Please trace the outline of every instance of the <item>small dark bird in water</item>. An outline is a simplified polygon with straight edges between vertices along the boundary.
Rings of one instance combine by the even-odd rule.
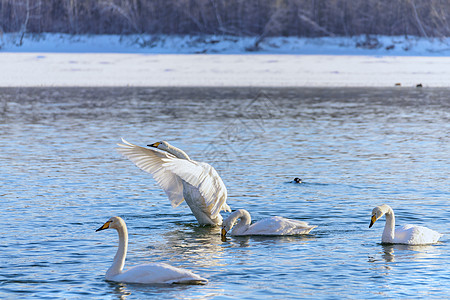
[[[294,182],[297,183],[302,183],[302,180],[300,178],[296,177],[295,179],[294,177]]]
[[[417,88],[421,88],[424,86],[420,83],[416,85]]]

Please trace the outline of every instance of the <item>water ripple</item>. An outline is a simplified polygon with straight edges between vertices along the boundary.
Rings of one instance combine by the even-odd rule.
[[[0,159],[2,180],[0,226],[3,230],[0,239],[0,298],[68,298],[175,299],[348,298],[367,299],[392,298],[446,299],[450,291],[448,228],[448,156],[450,144],[450,105],[447,89],[322,89],[114,88],[1,88],[0,95],[0,133],[4,138]],[[193,158],[211,163],[217,168],[228,188],[228,202],[233,209],[244,208],[250,211],[254,221],[275,215],[306,221],[319,226],[308,235],[297,237],[229,237],[222,242],[219,228],[199,227],[185,204],[174,209],[153,179],[118,154],[114,149],[121,136],[141,145],[165,139],[185,150]],[[194,271],[209,279],[207,286],[132,285],[104,281],[104,273],[111,264],[117,245],[117,234],[109,231],[98,233],[94,231],[114,214],[124,218],[129,228],[129,249],[126,266],[155,261],[165,262]],[[445,234],[440,243],[430,246],[380,245],[383,221],[368,229],[372,207],[383,203],[389,203],[395,210],[398,224],[414,223],[427,226]],[[303,184],[291,183],[294,177],[303,178]]]

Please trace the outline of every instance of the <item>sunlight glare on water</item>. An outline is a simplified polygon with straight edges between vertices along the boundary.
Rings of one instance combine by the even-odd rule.
[[[3,141],[0,154],[2,197],[0,251],[0,298],[35,297],[41,298],[142,299],[154,296],[160,299],[195,299],[378,298],[446,298],[450,291],[448,224],[450,129],[450,103],[447,89],[303,89],[97,88],[1,88],[0,93],[0,131]],[[244,208],[250,212],[254,221],[277,215],[308,222],[319,226],[308,235],[289,237],[230,237],[222,243],[219,228],[200,227],[186,205],[173,209],[164,193],[152,178],[114,150],[121,137],[142,146],[164,139],[187,152],[194,160],[208,162],[217,169],[228,189],[228,203],[232,209]],[[112,231],[94,232],[114,214],[123,217],[129,229],[129,249],[125,268],[141,263],[161,261],[190,270],[210,280],[206,286],[153,286],[107,282],[104,277],[117,249],[117,234]],[[380,245],[384,218],[368,229],[373,206],[388,203],[394,209],[398,225],[412,223],[429,227],[445,234],[438,244],[426,246]],[[304,184],[292,184],[293,177],[302,177]]]

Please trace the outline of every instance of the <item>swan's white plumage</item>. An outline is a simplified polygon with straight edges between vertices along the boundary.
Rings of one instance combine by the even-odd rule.
[[[206,163],[199,163],[194,161],[182,160],[165,159],[164,167],[169,171],[179,176],[183,180],[187,182],[191,185],[197,188],[204,199],[204,203],[213,216],[217,215],[221,211],[222,207],[226,202],[227,193],[226,188],[217,172],[213,167]]]
[[[395,228],[395,217],[394,212],[390,206],[384,204],[373,208],[371,221],[369,228],[380,218],[384,215],[386,215],[386,222],[382,237],[382,243],[398,244],[417,245],[432,244],[437,242],[442,236],[442,234],[438,232],[423,226],[412,225],[408,224]]]
[[[251,223],[251,217],[247,210],[239,209],[234,212],[223,222],[222,229],[222,235],[224,235],[231,230],[231,235],[237,236],[248,235],[293,235],[308,234],[313,229],[318,226],[310,226],[307,222],[289,219],[277,216],[264,219],[252,224]]]
[[[189,271],[174,267],[164,263],[154,263],[150,264],[135,266],[122,273],[107,279],[108,280],[119,282],[133,283],[152,284],[161,283],[172,284],[176,283],[181,284],[206,284],[207,280]]]
[[[160,142],[165,146],[164,151],[137,146],[122,139],[123,144],[118,144],[120,147],[116,149],[133,162],[141,169],[151,174],[165,192],[170,200],[173,207],[176,207],[185,200],[200,224],[210,224],[212,225],[221,224],[222,220],[220,213],[221,210],[230,211],[230,209],[226,202],[227,196],[227,190],[222,180],[215,169],[208,164],[194,161],[189,158],[183,151],[172,146],[165,142]]]
[[[119,217],[112,217],[101,227],[96,231],[98,231],[110,228],[116,229],[119,235],[119,246],[112,265],[108,270],[105,277],[108,280],[119,282],[133,283],[152,284],[164,283],[169,284],[177,283],[182,284],[207,284],[207,280],[187,270],[171,266],[164,263],[157,263],[145,264],[132,267],[125,271],[123,271],[128,243],[128,235],[125,222]]]

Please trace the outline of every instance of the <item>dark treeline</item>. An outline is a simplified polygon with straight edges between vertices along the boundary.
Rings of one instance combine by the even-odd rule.
[[[130,34],[134,33],[161,34],[222,34],[240,36],[296,36],[307,37],[330,36],[349,36],[365,34],[396,35],[411,35],[429,37],[442,37],[450,35],[450,0],[272,0],[0,0],[0,32],[24,32],[34,33],[53,32],[75,34]]]

